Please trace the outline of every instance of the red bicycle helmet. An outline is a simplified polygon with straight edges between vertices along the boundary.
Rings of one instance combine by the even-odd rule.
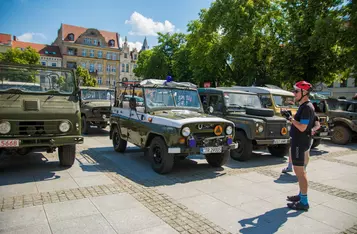
[[[294,86],[294,89],[303,89],[301,90],[311,91],[312,89],[312,85],[309,83],[305,81],[301,81],[297,82]]]

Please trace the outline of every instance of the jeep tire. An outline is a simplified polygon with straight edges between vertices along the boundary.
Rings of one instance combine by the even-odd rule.
[[[164,140],[159,136],[155,136],[150,143],[150,146],[148,150],[148,155],[151,162],[152,169],[156,172],[160,174],[165,174],[171,171],[173,167],[174,163],[174,155],[168,153],[168,148]]]
[[[61,167],[62,166],[71,166],[74,164],[76,151],[76,145],[66,145],[62,146],[59,146],[58,149],[58,154]]]
[[[279,157],[283,157],[289,154],[289,149],[290,145],[286,144],[287,145],[282,145],[268,146],[268,149],[271,155],[274,156]]]
[[[127,141],[121,138],[119,130],[117,126],[116,125],[113,129],[112,135],[112,139],[113,147],[116,152],[120,152],[121,153],[125,152],[127,145]]]
[[[252,154],[253,146],[252,141],[248,139],[244,132],[240,131],[237,131],[235,137],[235,142],[239,143],[238,144],[238,147],[239,148],[230,150],[230,155],[232,159],[240,161],[245,161],[251,158]]]
[[[85,116],[84,115],[81,117],[82,127],[81,125],[82,129],[82,134],[88,134],[89,129],[90,125],[91,124],[87,121]]]
[[[351,130],[346,127],[342,125],[338,125],[333,128],[331,139],[333,143],[341,145],[344,145],[350,142],[352,135]]]
[[[228,150],[224,152],[219,154],[209,154],[205,155],[205,157],[208,163],[213,167],[220,167],[226,164],[228,160],[230,155],[230,151]]]
[[[315,148],[321,144],[321,139],[313,139],[313,143],[312,144],[311,149]]]

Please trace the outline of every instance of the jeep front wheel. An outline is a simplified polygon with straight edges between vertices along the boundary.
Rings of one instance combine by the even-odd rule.
[[[236,149],[230,150],[230,155],[232,159],[240,161],[245,161],[251,158],[252,154],[253,146],[252,141],[247,138],[244,132],[240,131],[237,131],[236,133],[235,140],[238,144],[238,148]]]
[[[153,139],[150,144],[150,148],[148,150],[148,155],[151,161],[151,164],[154,171],[160,174],[164,174],[169,172],[172,170],[174,163],[174,155],[168,153],[168,148],[165,142],[162,138],[157,136],[158,137],[153,138]]]
[[[223,153],[219,154],[209,154],[205,155],[207,161],[211,166],[216,167],[220,167],[226,164],[230,155],[230,151],[228,150]]]
[[[62,166],[72,166],[74,163],[76,151],[76,145],[66,145],[62,146],[59,146],[58,149],[58,154],[61,167]]]
[[[289,149],[290,146],[288,145],[277,145],[275,146],[268,146],[268,149],[271,155],[278,157],[283,157],[287,155],[288,155]]]
[[[127,145],[127,141],[121,138],[118,128],[119,127],[114,127],[112,134],[112,141],[114,150],[117,152],[123,153],[126,149]]]
[[[90,125],[88,121],[87,121],[85,116],[82,116],[81,121],[82,119],[82,134],[88,134],[89,129],[89,125]]]
[[[346,127],[341,125],[338,125],[333,128],[332,135],[331,139],[333,143],[343,145],[348,144],[350,140],[352,135],[350,130]]]

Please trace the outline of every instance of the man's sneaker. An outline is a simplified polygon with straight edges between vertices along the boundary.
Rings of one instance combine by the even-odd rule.
[[[282,173],[294,172],[293,171],[293,169],[292,168],[286,167],[287,168],[283,168]]]
[[[301,203],[299,200],[298,202],[288,203],[287,206],[291,209],[295,210],[299,210],[308,211],[309,207],[309,204],[305,204],[307,205]]]
[[[296,195],[292,196],[287,196],[287,200],[292,202],[296,202],[300,201],[300,196],[299,195]]]

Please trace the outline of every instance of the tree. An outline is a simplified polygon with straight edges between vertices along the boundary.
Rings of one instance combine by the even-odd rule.
[[[0,62],[7,63],[20,64],[24,64],[33,65],[40,64],[40,56],[38,52],[32,48],[30,47],[25,48],[27,49],[21,50],[17,48],[11,48],[9,49],[4,53],[0,56]]]
[[[83,68],[79,66],[78,66],[76,70],[76,75],[78,80],[79,78],[82,82],[81,81],[81,85],[86,86],[93,87],[97,86],[97,80],[93,77],[90,75],[88,70]]]

